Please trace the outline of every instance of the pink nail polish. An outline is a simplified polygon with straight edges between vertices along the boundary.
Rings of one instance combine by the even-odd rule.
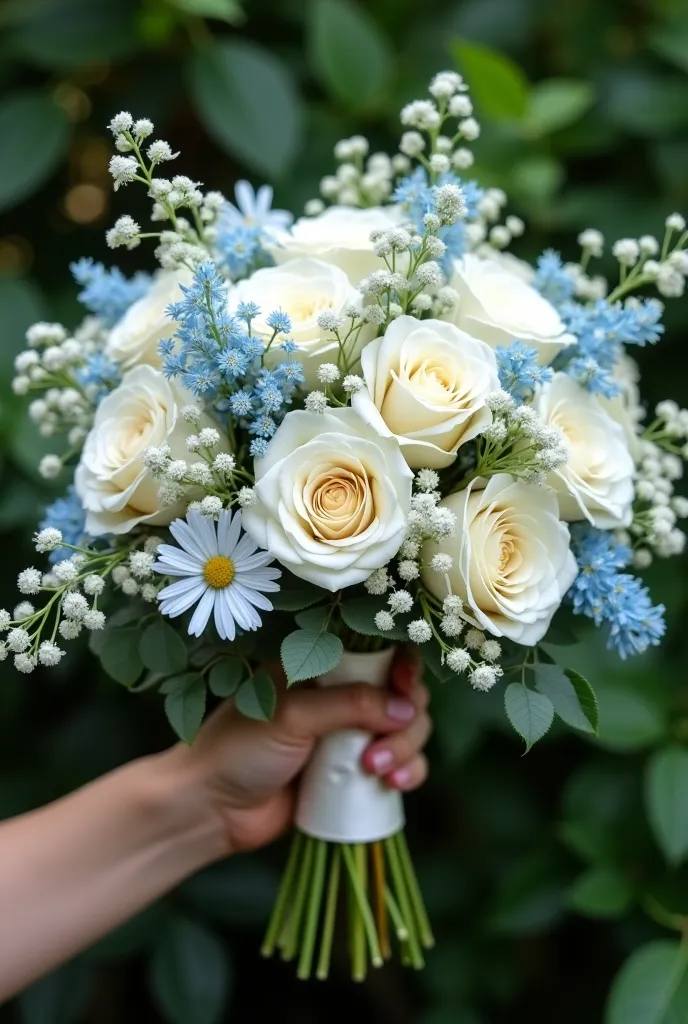
[[[392,762],[393,758],[390,750],[380,749],[374,752],[371,757],[372,766],[377,774],[383,774]]]
[[[416,713],[416,708],[414,704],[406,699],[395,697],[390,697],[387,702],[387,714],[389,718],[399,722],[408,722],[412,720]]]
[[[405,768],[400,768],[391,775],[391,780],[395,786],[403,789],[410,783],[410,772]]]

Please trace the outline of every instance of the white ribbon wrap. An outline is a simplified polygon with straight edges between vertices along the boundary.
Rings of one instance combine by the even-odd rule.
[[[395,834],[404,827],[403,801],[400,792],[389,788],[378,778],[365,772],[361,764],[361,756],[372,738],[371,734],[363,730],[351,729],[333,733],[319,744],[304,774],[300,787],[295,825],[303,832],[316,838],[337,843],[371,843]],[[362,682],[381,687],[385,685],[394,655],[394,648],[381,651],[364,653],[345,653],[336,668],[318,680],[319,685],[327,686],[356,682]]]

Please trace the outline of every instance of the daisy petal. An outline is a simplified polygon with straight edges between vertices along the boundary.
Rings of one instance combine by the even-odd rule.
[[[161,601],[159,607],[162,614],[169,617],[175,617],[186,611],[203,596],[205,588],[204,584],[199,584],[196,588],[187,592],[165,600]]]
[[[171,523],[169,528],[172,535],[177,542],[187,553],[203,562],[210,556],[205,553],[201,544],[195,532],[188,523],[181,519],[178,519]]]
[[[217,632],[221,639],[226,640],[233,640],[235,635],[234,621],[224,600],[223,591],[216,591],[214,607],[214,619]]]
[[[198,585],[201,585],[205,590],[206,584],[202,577],[197,574],[196,576],[178,581],[165,587],[160,591],[159,596],[160,600],[165,600],[187,593]]]
[[[249,602],[245,599],[234,585],[230,585],[224,592],[227,596],[231,611],[237,623],[245,630],[256,630],[261,624],[261,620]]]
[[[241,572],[250,570],[268,565],[273,560],[273,556],[268,551],[260,551],[241,559],[237,558],[233,559],[237,572]]]
[[[195,568],[197,572],[201,573],[203,566],[203,561],[199,559],[179,548],[171,545],[164,544],[159,546],[156,552],[156,556],[158,560],[164,563],[169,564],[181,569],[191,569]]]
[[[210,588],[208,588],[203,595],[192,617],[188,630],[189,635],[200,637],[207,625],[212,612],[217,592]]]
[[[194,510],[187,514],[187,520],[190,526],[193,530],[195,536],[205,555],[205,559],[217,556],[219,552],[217,540],[217,535],[214,522]]]
[[[218,600],[221,601],[223,610],[223,620],[227,635],[227,639],[231,641],[234,640],[236,633],[236,625],[227,594],[227,590],[222,590],[218,596]]]
[[[235,562],[240,561],[251,555],[257,550],[257,546],[253,540],[245,533],[234,550],[232,557]]]
[[[255,590],[251,590],[242,586],[241,582],[235,581],[233,585],[245,600],[256,607],[266,611],[273,611],[273,604],[261,593]]]

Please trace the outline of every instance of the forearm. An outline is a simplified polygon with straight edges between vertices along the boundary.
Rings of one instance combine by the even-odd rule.
[[[0,1002],[94,942],[201,867],[227,854],[227,844],[220,815],[212,813],[182,756],[175,749],[163,755],[139,760],[102,778],[60,801],[0,825]]]

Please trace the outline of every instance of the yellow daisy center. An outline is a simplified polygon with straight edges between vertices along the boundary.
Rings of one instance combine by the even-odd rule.
[[[228,557],[219,555],[210,558],[205,564],[203,571],[204,578],[210,587],[217,590],[226,588],[233,580],[235,573],[235,568],[233,563]]]

